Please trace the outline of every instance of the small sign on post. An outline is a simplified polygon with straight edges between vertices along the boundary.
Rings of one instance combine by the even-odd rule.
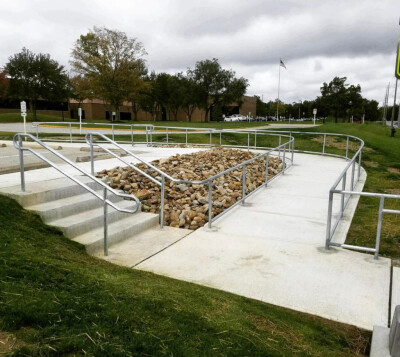
[[[116,112],[112,112],[112,121],[113,123],[116,117]]]
[[[27,117],[26,103],[27,102],[23,101],[20,103],[21,111],[21,116],[23,117],[24,123],[24,132],[26,135],[26,115]]]
[[[314,118],[313,117],[314,126],[315,124],[316,118],[317,110],[315,107],[313,110],[313,114]]]
[[[80,134],[82,134],[82,108],[79,107],[78,110],[78,114],[80,122]]]

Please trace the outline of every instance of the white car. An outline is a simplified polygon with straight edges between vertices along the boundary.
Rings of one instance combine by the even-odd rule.
[[[244,116],[239,114],[233,114],[233,115],[229,117],[225,117],[224,120],[224,121],[229,122],[244,121],[248,119]]]

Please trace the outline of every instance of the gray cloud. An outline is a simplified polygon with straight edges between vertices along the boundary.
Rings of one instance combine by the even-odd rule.
[[[0,66],[4,64],[10,55],[19,51],[24,46],[36,52],[47,52],[67,67],[71,50],[78,36],[95,25],[119,29],[139,39],[148,50],[147,63],[151,70],[173,72],[184,70],[198,60],[217,57],[225,67],[231,67],[250,81],[249,94],[264,94],[264,98],[272,99],[276,98],[278,61],[282,57],[289,68],[282,73],[282,99],[289,101],[312,98],[317,95],[322,82],[331,80],[335,75],[347,76],[351,82],[361,84],[365,96],[381,100],[388,81],[393,81],[394,51],[400,32],[398,25],[400,2],[396,0],[334,0],[286,0],[280,1],[250,0],[244,1],[216,0],[136,0],[132,1],[124,0],[71,0],[67,2],[43,0],[1,0],[0,5]]]

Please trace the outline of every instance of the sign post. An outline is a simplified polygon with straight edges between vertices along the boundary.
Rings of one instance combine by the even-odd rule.
[[[79,107],[78,109],[78,113],[80,124],[80,134],[82,134],[82,108]]]
[[[316,118],[317,110],[315,107],[313,110],[313,114],[314,118],[313,117],[314,126],[315,124]]]
[[[27,102],[23,101],[20,103],[21,111],[21,116],[23,117],[24,123],[24,132],[26,135],[26,118],[27,114],[26,109],[26,103]]]

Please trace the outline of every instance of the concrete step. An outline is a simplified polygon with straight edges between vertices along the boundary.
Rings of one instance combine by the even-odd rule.
[[[159,214],[145,213],[141,212],[132,215],[128,215],[124,218],[109,224],[108,225],[108,245],[109,247],[114,244],[120,242],[136,235],[150,228],[153,228],[157,226],[159,221]],[[103,249],[104,237],[104,227],[102,223],[95,228],[73,238],[73,240],[84,245],[88,253],[92,254],[97,251]]]
[[[34,212],[41,216],[45,223],[46,223],[80,213],[96,208],[103,207],[103,201],[91,193],[86,191],[87,193],[80,194],[52,201],[41,203],[25,207],[26,209]],[[117,204],[123,201],[123,198],[109,193],[108,199]],[[103,190],[96,190],[97,194],[103,195]]]
[[[69,238],[73,238],[95,229],[103,226],[104,218],[104,214],[103,207],[99,207],[65,217],[50,221],[46,224],[57,227]],[[125,218],[130,216],[133,220],[133,214],[126,213],[118,211],[108,205],[107,221],[109,224]],[[134,201],[123,200],[116,205],[120,208],[132,209],[136,206]]]
[[[61,178],[57,179],[33,183],[28,183],[26,186],[26,192],[22,192],[19,185],[3,189],[1,192],[16,200],[24,207],[35,205],[42,203],[61,199],[81,194],[89,192],[87,190],[68,178]],[[76,176],[79,180],[87,185],[91,188],[96,189],[100,188],[99,184],[98,184],[86,176]]]

